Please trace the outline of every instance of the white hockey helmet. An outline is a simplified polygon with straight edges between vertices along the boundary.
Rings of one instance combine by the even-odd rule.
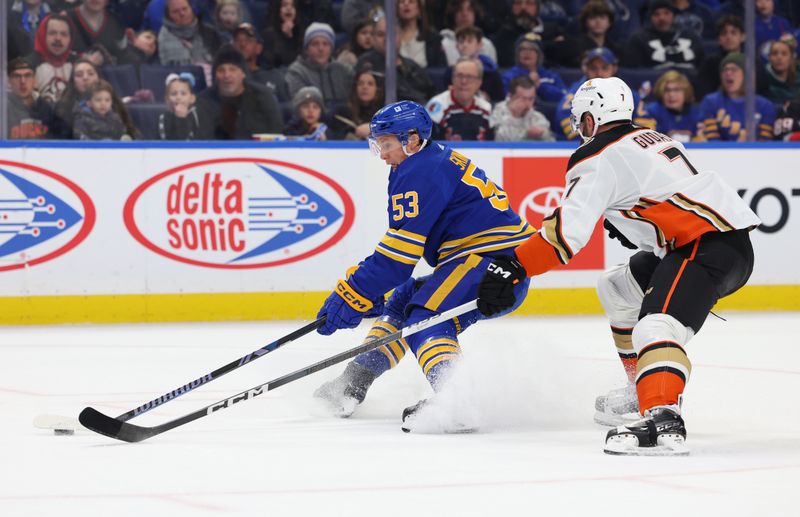
[[[634,106],[632,92],[626,83],[617,77],[591,79],[583,83],[575,94],[571,102],[571,128],[585,140],[593,137],[596,133],[598,127],[609,122],[632,119]],[[580,129],[581,118],[586,111],[594,117],[595,125],[593,134],[589,136],[581,134]]]

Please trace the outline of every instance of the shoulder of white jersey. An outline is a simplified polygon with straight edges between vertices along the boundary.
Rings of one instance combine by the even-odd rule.
[[[598,156],[611,146],[625,137],[633,133],[646,130],[648,129],[631,124],[622,124],[609,130],[599,134],[579,147],[571,156],[568,163],[567,171],[571,170],[580,163],[592,157]]]
[[[481,95],[477,93],[475,97],[475,102],[478,108],[484,111],[488,114],[492,112],[492,104]]]
[[[444,111],[451,103],[450,90],[446,90],[431,98],[426,104],[426,109],[432,120],[437,123],[441,121]]]

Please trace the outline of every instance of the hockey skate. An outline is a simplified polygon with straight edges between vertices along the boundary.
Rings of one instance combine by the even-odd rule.
[[[658,406],[646,411],[644,418],[636,422],[610,430],[607,434],[604,453],[615,455],[662,456],[683,456],[688,455],[689,451],[685,445],[686,431],[683,419],[680,415],[680,408],[676,405]]]
[[[641,419],[639,412],[639,407],[636,386],[631,383],[625,387],[611,390],[605,395],[597,396],[595,404],[596,412],[594,416],[594,421],[599,424],[612,427],[634,422]]]
[[[354,362],[350,362],[340,376],[323,384],[314,392],[313,397],[323,402],[330,413],[335,417],[346,418],[352,415],[357,405],[363,402],[369,388],[377,376],[369,369]]]
[[[477,419],[463,414],[455,415],[452,408],[446,408],[433,399],[425,399],[412,406],[405,408],[402,415],[402,431],[406,433],[411,432],[429,434],[466,434],[473,433],[478,431]]]

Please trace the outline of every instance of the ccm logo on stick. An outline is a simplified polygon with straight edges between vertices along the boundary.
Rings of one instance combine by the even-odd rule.
[[[262,394],[263,394],[263,387],[259,386],[261,387],[254,388],[245,392],[230,398],[220,403],[213,406],[209,407],[207,414],[210,414],[218,410],[226,408],[231,406],[241,401],[250,399]]]

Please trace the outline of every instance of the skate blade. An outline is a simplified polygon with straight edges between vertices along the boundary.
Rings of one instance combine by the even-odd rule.
[[[401,429],[404,433],[429,434],[470,434],[477,433],[480,431],[479,427],[460,427],[434,430],[430,429],[418,429],[416,430],[412,427],[404,424]]]
[[[594,422],[600,425],[611,427],[617,427],[635,422],[643,418],[637,413],[627,413],[623,414],[609,413],[602,411],[596,411],[594,417]]]
[[[663,435],[658,437],[657,445],[650,447],[640,447],[635,436],[630,435],[630,438],[618,439],[622,437],[617,436],[606,442],[604,453],[612,455],[633,456],[689,456],[689,450],[685,444],[685,439],[679,435]]]

